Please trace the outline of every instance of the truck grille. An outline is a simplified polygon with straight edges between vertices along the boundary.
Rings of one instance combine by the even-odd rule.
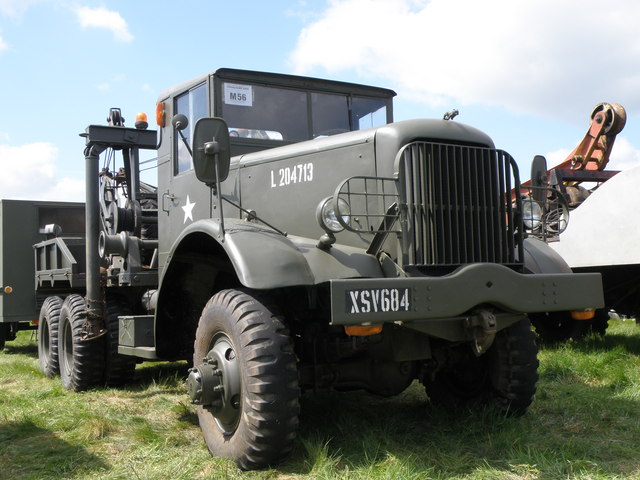
[[[399,154],[399,196],[400,218],[402,229],[403,267],[417,267],[433,275],[439,270],[444,274],[462,264],[478,262],[488,262],[504,264],[516,267],[522,260],[522,245],[515,218],[515,210],[511,203],[511,190],[519,184],[517,166],[511,156],[500,150],[456,145],[415,142],[404,147]]]

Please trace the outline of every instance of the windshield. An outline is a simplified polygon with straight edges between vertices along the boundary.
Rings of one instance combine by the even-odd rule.
[[[222,116],[227,122],[231,136],[236,137],[293,142],[300,141],[383,125],[387,123],[387,108],[385,99],[369,98],[346,94],[315,92],[234,82],[224,82],[222,86]]]

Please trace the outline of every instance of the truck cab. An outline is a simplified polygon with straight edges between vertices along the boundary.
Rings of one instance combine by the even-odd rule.
[[[336,134],[378,127],[393,121],[393,98],[396,93],[390,90],[332,81],[230,69],[220,69],[163,93],[157,107],[162,120],[160,135],[162,139],[158,151],[158,190],[161,201],[159,263],[161,269],[177,236],[189,222],[211,216],[211,195],[208,187],[197,180],[194,174],[192,159],[188,149],[197,120],[207,117],[222,117],[228,123],[232,172],[222,186],[224,192],[238,200],[241,205],[251,208],[281,203],[283,199],[303,201],[310,184],[319,181],[342,180],[350,171],[375,175],[375,168],[370,166],[363,172],[362,163],[345,156],[339,158],[339,164],[326,165],[303,161],[291,166],[287,161],[269,161],[269,167],[259,168],[258,164],[266,164],[265,150],[311,140],[318,142],[309,148],[322,148],[321,140]],[[181,136],[170,121],[177,114],[185,115],[188,123]],[[260,172],[243,175],[244,169],[251,165]],[[295,217],[300,209],[291,207],[288,212]],[[227,214],[237,217],[241,212],[236,210]],[[267,202],[263,201],[266,193],[273,197]]]

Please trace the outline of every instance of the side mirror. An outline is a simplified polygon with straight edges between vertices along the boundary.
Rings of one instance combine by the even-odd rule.
[[[187,127],[189,122],[188,121],[187,117],[183,114],[176,114],[172,119],[172,124],[175,129],[179,131],[183,130]]]
[[[536,155],[532,161],[531,170],[531,186],[535,187],[532,192],[532,197],[538,202],[544,203],[547,193],[543,188],[548,187],[548,172],[546,160],[544,156]]]
[[[217,181],[222,182],[227,178],[229,172],[230,160],[229,132],[226,122],[220,118],[201,118],[195,123],[193,138],[193,161],[196,177],[201,181],[207,184],[213,184]],[[217,176],[216,173],[216,161],[217,163]]]

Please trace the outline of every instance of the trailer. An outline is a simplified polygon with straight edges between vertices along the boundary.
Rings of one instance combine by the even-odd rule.
[[[83,291],[85,267],[84,237],[85,233],[84,214],[84,203],[14,200],[0,200],[0,351],[4,348],[6,341],[14,340],[17,332],[21,330],[34,330],[38,328],[38,314],[46,297],[61,292]],[[62,246],[56,250],[56,255],[51,255],[51,242]],[[37,269],[39,273],[33,278]]]
[[[634,318],[638,321],[640,314],[640,252],[638,248],[638,242],[640,219],[640,196],[637,186],[640,181],[640,166],[618,173],[592,193],[579,207],[572,211],[570,224],[560,237],[559,241],[552,244],[553,248],[564,257],[575,272],[596,272],[602,275],[606,309]]]

